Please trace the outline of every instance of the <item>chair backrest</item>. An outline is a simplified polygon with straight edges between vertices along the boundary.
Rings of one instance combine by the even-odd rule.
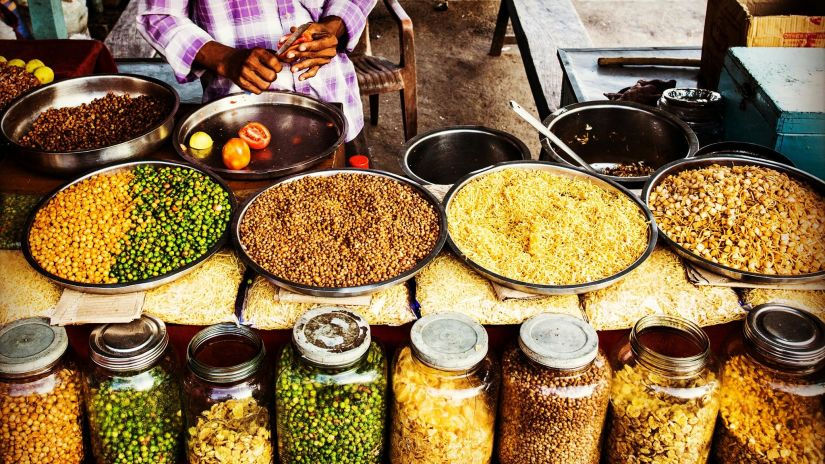
[[[367,20],[364,31],[363,32],[358,43],[353,51],[350,55],[372,55],[371,45],[369,35],[369,20]]]

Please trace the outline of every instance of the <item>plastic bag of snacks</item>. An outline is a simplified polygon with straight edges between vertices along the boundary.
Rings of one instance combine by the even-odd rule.
[[[0,280],[0,325],[20,319],[31,317],[46,317],[51,314],[60,298],[62,289],[35,271],[27,262],[20,251],[14,250],[0,250],[0,267],[3,271],[3,276]]]
[[[746,312],[740,305],[735,291],[730,288],[694,285],[688,281],[681,260],[669,250],[661,247],[655,250],[648,259],[619,282],[607,288],[585,294],[583,299],[585,312],[592,325],[598,330],[612,330],[629,328],[641,317],[651,314],[664,314],[683,317],[702,326],[716,325],[744,318]]]
[[[443,252],[415,276],[416,288],[416,298],[419,303],[422,316],[438,312],[451,311],[462,313],[472,317],[482,324],[518,324],[532,316],[544,312],[562,313],[582,317],[578,297],[574,295],[551,296],[525,299],[506,299],[502,301],[498,298],[490,281],[478,274],[451,254]]]
[[[743,291],[742,299],[746,307],[752,308],[762,304],[771,303],[785,305],[800,309],[806,310],[825,321],[825,291],[820,290],[814,291],[767,289],[755,288],[757,289],[748,289]]]

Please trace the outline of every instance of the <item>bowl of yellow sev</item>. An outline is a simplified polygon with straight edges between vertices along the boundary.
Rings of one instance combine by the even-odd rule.
[[[604,288],[620,280],[643,262],[653,251],[657,238],[657,229],[652,213],[642,201],[616,182],[589,173],[579,168],[543,161],[514,161],[502,163],[470,174],[455,183],[444,198],[448,228],[448,244],[456,254],[472,268],[494,282],[513,289],[536,294],[579,294]]]

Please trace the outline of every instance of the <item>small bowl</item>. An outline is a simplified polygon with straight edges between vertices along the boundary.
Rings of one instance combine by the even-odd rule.
[[[412,138],[403,145],[400,152],[401,166],[406,176],[423,185],[430,184],[451,185],[469,173],[506,161],[529,160],[531,156],[528,148],[521,140],[506,132],[481,126],[466,125],[448,127],[427,132]]]
[[[560,109],[544,120],[545,125],[597,171],[621,163],[644,162],[654,170],[670,162],[691,156],[699,147],[698,139],[688,125],[669,113],[644,105],[625,102],[593,101],[569,105]],[[605,178],[631,188],[640,188],[648,179],[650,175],[629,177],[601,175]],[[553,160],[569,166],[578,166],[552,145],[546,138],[542,137],[543,148]]]

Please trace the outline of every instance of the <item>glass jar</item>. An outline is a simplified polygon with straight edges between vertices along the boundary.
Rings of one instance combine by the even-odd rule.
[[[82,408],[81,375],[71,357],[67,354],[68,338],[64,327],[51,327],[46,319],[30,318],[17,321],[0,328],[0,463],[81,464],[84,460],[84,452],[82,426]]]
[[[599,464],[601,439],[609,399],[611,372],[607,359],[599,349],[597,332],[582,319],[567,315],[546,313],[534,316],[522,324],[517,347],[510,347],[502,357],[503,387],[499,441],[499,460],[501,464],[536,464],[567,463]]]
[[[92,449],[97,464],[102,464],[175,463],[181,454],[180,442],[182,427],[181,400],[177,364],[164,323],[153,317],[144,316],[129,323],[99,325],[90,334],[90,357],[92,362],[83,384],[90,429]]]
[[[682,464],[703,463],[707,462],[715,421],[719,406],[719,380],[706,333],[696,324],[680,317],[660,315],[650,315],[639,320],[630,331],[628,341],[619,347],[614,356],[614,377],[611,387],[610,410],[605,451],[608,463],[677,463]]]
[[[187,429],[187,455],[189,464],[215,464],[231,462],[235,464],[271,464],[274,460],[270,419],[271,381],[269,370],[264,366],[265,348],[260,336],[250,328],[229,323],[210,326],[197,333],[190,342],[187,351],[187,372],[184,379],[185,405]]]
[[[749,312],[742,334],[729,341],[723,366],[720,412],[715,441],[715,456],[720,464],[739,463],[825,463],[825,324],[810,313],[785,306],[769,304],[758,306]]]
[[[488,336],[483,327],[470,317],[456,313],[447,312],[425,316],[418,320],[411,329],[411,345],[399,349],[394,364],[392,381],[393,397],[390,452],[390,459],[393,464],[461,463],[472,464],[490,463],[493,451],[495,415],[500,379],[498,367],[488,355]]]
[[[323,464],[379,464],[382,458],[387,372],[386,359],[380,346],[371,341],[369,326],[363,317],[347,308],[323,307],[308,311],[299,319],[293,329],[292,344],[284,348],[279,359],[276,382],[276,413],[279,456],[282,464],[302,463]]]

